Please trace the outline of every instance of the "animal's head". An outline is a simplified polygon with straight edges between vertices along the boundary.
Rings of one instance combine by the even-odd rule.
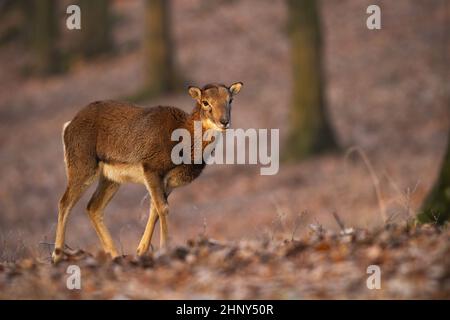
[[[234,96],[239,93],[243,84],[242,82],[237,82],[228,87],[221,84],[208,84],[201,89],[193,86],[189,87],[189,93],[192,98],[196,100],[201,109],[201,119],[205,126],[211,128],[222,131],[228,128],[231,124],[231,106]]]

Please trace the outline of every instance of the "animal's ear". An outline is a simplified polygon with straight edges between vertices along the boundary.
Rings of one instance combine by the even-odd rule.
[[[232,95],[233,96],[240,92],[241,88],[242,88],[243,84],[242,82],[239,82],[232,84],[229,89]]]
[[[196,100],[200,100],[201,98],[201,90],[197,87],[193,86],[189,86],[188,90],[189,94],[192,98]]]

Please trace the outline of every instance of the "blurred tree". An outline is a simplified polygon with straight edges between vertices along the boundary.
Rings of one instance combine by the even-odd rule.
[[[21,5],[20,1],[6,0],[0,0],[0,46],[5,44],[18,38],[22,35],[21,31],[23,31],[24,20],[25,18],[21,10]]]
[[[291,45],[291,57],[293,65],[293,95],[290,113],[290,125],[286,148],[283,155],[286,160],[297,160],[324,151],[336,148],[337,144],[330,126],[325,109],[325,101],[323,93],[324,81],[322,72],[321,49],[321,34],[318,10],[318,2],[314,0],[288,0],[289,24],[289,30]]]
[[[61,64],[60,58],[57,46],[58,32],[57,0],[34,0],[32,1],[22,1],[21,4],[26,17],[25,22],[25,35],[27,46],[31,55],[31,72],[41,74],[49,74],[60,70]]]
[[[100,54],[107,52],[112,49],[112,21],[110,9],[110,5],[111,1],[107,0],[80,0],[79,4],[81,11],[81,43],[79,48],[83,56],[88,58]]]
[[[146,59],[146,71],[147,81],[146,86],[147,96],[153,96],[167,91],[174,90],[177,85],[176,72],[175,74],[173,55],[174,53],[171,35],[170,4],[170,0],[147,0],[146,13],[146,35],[145,39]]]
[[[419,221],[424,222],[436,222],[441,224],[450,219],[450,132],[449,134],[446,154],[442,164],[439,176],[432,190],[426,199],[422,208],[422,212],[419,216]]]

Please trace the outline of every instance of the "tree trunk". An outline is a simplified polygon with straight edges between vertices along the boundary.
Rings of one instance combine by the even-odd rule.
[[[443,161],[438,179],[432,190],[426,199],[418,218],[422,222],[435,222],[442,224],[450,218],[450,133],[449,133],[447,149],[445,157]]]
[[[145,40],[147,77],[146,89],[148,96],[152,96],[175,89],[177,80],[175,74],[173,56],[173,47],[170,27],[171,23],[170,18],[170,1],[166,0],[147,0],[146,15],[146,26],[147,32]]]
[[[317,4],[316,0],[288,0],[289,20],[289,29],[291,44],[291,57],[293,66],[293,94],[290,115],[290,126],[284,158],[288,160],[298,160],[320,152],[336,148],[336,142],[328,120],[325,105],[323,91],[324,82],[322,74],[321,47],[321,35]]]
[[[23,3],[23,7],[29,24],[26,28],[26,41],[30,50],[31,56],[31,68],[33,73],[43,74],[47,74],[59,71],[60,67],[60,61],[57,48],[58,29],[57,10],[57,0],[33,0],[35,1]]]
[[[112,25],[111,21],[110,4],[111,1],[107,0],[80,0],[81,18],[81,44],[80,49],[83,56],[89,58],[109,51],[112,47],[112,36],[111,31]]]

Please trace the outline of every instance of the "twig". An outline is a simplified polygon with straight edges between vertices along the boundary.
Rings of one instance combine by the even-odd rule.
[[[323,236],[324,230],[323,226],[319,223],[317,219],[314,219],[315,224],[309,224],[309,226],[308,226],[313,232],[317,234],[321,237]]]
[[[294,222],[294,227],[291,236],[291,241],[295,240],[294,239],[295,233],[296,233],[298,228],[300,224],[301,219],[307,214],[307,213],[306,209],[299,214],[296,215]]]
[[[149,196],[149,195],[150,194],[146,193],[145,194],[141,200],[140,202],[140,206],[143,206],[144,202]]]
[[[48,254],[51,258],[52,252],[50,248],[50,245],[47,245]],[[47,240],[47,236],[44,236],[44,240],[46,241]],[[38,244],[40,245],[44,243],[42,243],[42,242]]]
[[[284,220],[286,216],[286,214],[280,206],[278,201],[276,199],[272,199],[272,202],[275,207],[276,213],[276,217],[272,222],[273,226],[272,241],[277,228],[277,223],[279,226],[279,228],[281,232],[284,232],[286,229],[284,222]]]
[[[146,217],[148,212],[150,212],[147,210],[146,209],[144,214],[140,211],[138,219],[139,219],[139,222],[143,222],[143,221]],[[143,197],[140,202],[140,208],[142,208],[144,204],[144,202],[148,197],[149,199],[149,193],[146,193]],[[152,205],[150,202],[150,206]]]
[[[334,218],[341,230],[341,231],[345,232],[345,226],[341,219],[338,215],[337,212],[333,211],[332,214]]]
[[[203,237],[205,237],[206,239],[206,237],[207,221],[205,216],[203,216],[203,227],[202,231]]]
[[[395,218],[400,214],[397,212],[392,212],[388,217],[385,223],[386,225],[389,224],[395,220]]]
[[[379,211],[384,224],[387,220],[387,216],[386,211],[385,204],[380,188],[380,182],[374,170],[372,165],[365,152],[358,146],[354,146],[349,149],[346,153],[345,158],[347,159],[351,153],[357,153],[361,157],[369,172],[375,192],[377,199]]]
[[[410,187],[406,188],[406,191],[402,192],[398,186],[392,178],[387,172],[383,173],[398,194],[402,201],[396,201],[399,202],[405,209],[405,217],[406,221],[410,220],[411,216],[411,196],[415,193],[420,182],[420,180],[417,180],[413,188],[411,189]]]
[[[55,244],[56,243],[44,242],[40,242],[39,245],[42,245],[53,246],[54,248]],[[69,246],[70,245],[65,244],[65,248],[70,249],[68,250],[74,251],[74,249]]]

